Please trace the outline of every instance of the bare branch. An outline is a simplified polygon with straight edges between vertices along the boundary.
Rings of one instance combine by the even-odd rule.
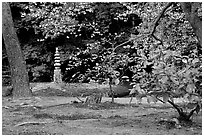
[[[156,30],[156,28],[159,24],[159,22],[162,17],[166,11],[173,3],[174,2],[171,2],[169,3],[163,8],[161,12],[158,16],[154,23],[153,22],[153,27],[150,33],[148,34],[143,34],[130,39],[127,41],[115,47],[113,50],[114,51],[119,47],[120,47],[128,43],[129,42],[139,38],[143,36],[151,36],[158,41],[163,45],[163,44],[162,40],[161,40],[154,35],[154,33]]]
[[[160,44],[164,45],[163,44],[163,41],[154,35],[154,34],[156,30],[156,28],[159,24],[159,22],[162,17],[166,11],[173,3],[174,2],[171,2],[167,4],[162,10],[153,24],[153,27],[151,33],[150,31],[150,36],[151,36],[155,39],[160,42]]]
[[[121,44],[120,44],[113,49],[114,52],[117,48],[122,46],[132,41],[132,39],[129,39],[129,40]]]
[[[169,103],[177,110],[179,114],[183,113],[183,109],[182,108],[178,108],[180,107],[172,102],[173,101],[168,100],[168,104]]]
[[[149,35],[147,34],[142,34],[140,35],[139,35],[133,38],[131,38],[127,41],[124,42],[120,44],[115,47],[114,47],[113,51],[114,51],[118,48],[136,39],[138,39],[144,36]]]
[[[155,39],[160,42],[160,44],[164,45],[163,44],[163,41],[155,36],[154,34],[150,34],[150,36],[151,36]]]
[[[179,114],[183,113],[183,112],[182,108],[178,108],[180,107],[172,102],[173,101],[168,100],[168,103],[172,105],[178,112]],[[163,103],[167,103],[165,102],[164,101],[160,99],[156,96],[156,99]]]
[[[150,35],[153,35],[156,29],[156,28],[159,24],[159,22],[162,17],[166,11],[173,3],[174,2],[171,2],[167,4],[162,10],[155,21],[153,25],[152,32],[151,30]]]
[[[163,103],[167,103],[165,102],[164,101],[160,99],[156,96],[156,99]]]

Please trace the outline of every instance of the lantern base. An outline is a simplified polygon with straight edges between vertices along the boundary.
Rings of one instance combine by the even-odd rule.
[[[62,83],[62,79],[61,70],[59,69],[55,70],[54,71],[54,83]]]

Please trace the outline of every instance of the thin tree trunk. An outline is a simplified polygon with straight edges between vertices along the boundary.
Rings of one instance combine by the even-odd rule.
[[[11,10],[9,4],[10,3],[3,2],[2,5],[2,29],[3,37],[8,57],[9,65],[10,65],[12,82],[13,90],[12,95],[13,93],[13,97],[26,97],[31,96],[31,92],[29,86],[29,80],[26,68],[26,64],[24,60],[20,45],[14,26],[12,17]]]
[[[112,78],[109,78],[109,84],[111,96],[112,100],[111,103],[114,103],[114,93],[112,87],[111,83],[112,85]]]

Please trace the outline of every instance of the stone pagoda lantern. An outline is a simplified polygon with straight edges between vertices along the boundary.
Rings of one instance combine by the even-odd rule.
[[[61,66],[60,59],[60,54],[58,50],[59,50],[57,46],[56,48],[56,51],[54,57],[54,68],[55,66],[54,73],[54,83],[62,83],[62,78],[60,66]]]

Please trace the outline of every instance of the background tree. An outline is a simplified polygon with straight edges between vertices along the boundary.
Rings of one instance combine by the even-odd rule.
[[[185,14],[186,21],[187,20],[188,20],[192,27],[196,36],[197,36],[200,46],[202,46],[202,18],[201,16],[202,12],[200,6],[201,8],[201,3],[195,2],[184,2],[182,3],[181,4],[182,8]]]
[[[3,37],[3,41],[5,45],[8,57],[9,65],[10,65],[12,84],[13,90],[12,95],[13,93],[13,97],[26,97],[31,95],[31,93],[29,85],[29,81],[27,72],[26,68],[26,64],[24,60],[24,59],[18,39],[14,26],[12,18],[12,16],[10,8],[9,3],[2,2],[2,25],[3,25],[2,29]]]

